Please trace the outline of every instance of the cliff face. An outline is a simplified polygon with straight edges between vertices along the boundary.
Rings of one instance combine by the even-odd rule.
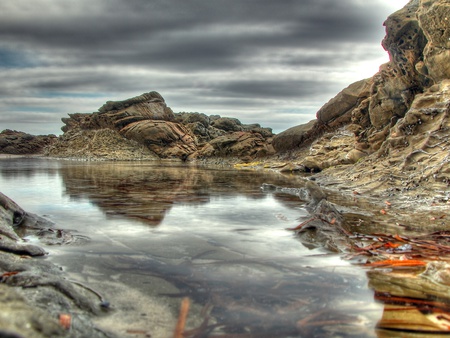
[[[272,142],[278,151],[290,150],[298,164],[306,168],[321,171],[336,178],[347,179],[351,185],[383,186],[383,182],[404,190],[426,185],[444,187],[450,180],[450,167],[448,163],[449,136],[450,78],[450,0],[411,0],[404,8],[391,15],[385,22],[386,32],[382,45],[389,54],[390,61],[380,67],[379,72],[370,79],[352,84],[320,109],[315,120],[309,123],[307,130],[303,126],[295,127],[276,136]],[[282,148],[285,139],[296,130],[301,131],[293,136],[303,141],[292,144],[289,149]],[[372,183],[367,182],[369,175]]]
[[[268,128],[262,128],[258,125],[243,125],[239,120],[217,116],[208,116],[197,113],[181,113],[175,114],[166,104],[162,96],[155,91],[122,101],[109,101],[92,114],[70,114],[68,118],[61,119],[66,124],[62,128],[64,133],[53,146],[48,148],[48,154],[52,156],[115,159],[143,159],[176,158],[187,159],[207,157],[228,156],[253,158],[273,153],[273,149],[270,144],[272,135],[272,131]]]

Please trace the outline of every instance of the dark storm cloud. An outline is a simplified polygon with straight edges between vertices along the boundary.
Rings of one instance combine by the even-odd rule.
[[[46,7],[39,8],[39,1],[29,3],[31,13],[27,14],[26,9],[16,5],[15,12],[26,11],[15,18],[0,14],[0,39],[15,44],[28,44],[39,53],[50,55],[59,54],[69,63],[77,63],[78,57],[85,62],[103,62],[109,64],[142,64],[180,67],[185,63],[196,69],[204,67],[230,67],[239,58],[266,49],[287,47],[304,49],[313,48],[339,48],[339,43],[365,41],[375,38],[382,22],[372,14],[377,8],[376,3],[367,3],[364,7],[351,5],[352,1],[319,0],[287,1],[240,1],[236,0],[190,1],[173,0],[169,1],[104,1],[89,2],[81,0],[72,3],[68,11],[58,2],[45,1],[53,6],[53,10],[47,11]]]
[[[0,82],[0,111],[13,113],[15,102],[29,102],[31,112],[36,98],[53,98],[43,106],[64,114],[76,111],[93,111],[103,103],[92,98],[122,99],[152,90],[159,90],[171,107],[181,110],[196,110],[195,102],[207,112],[228,110],[220,104],[230,104],[229,110],[249,116],[263,103],[271,102],[274,109],[288,109],[293,120],[295,112],[307,108],[312,116],[319,107],[339,90],[360,77],[349,74],[351,68],[362,62],[377,59],[382,52],[380,42],[383,36],[382,23],[390,12],[388,0],[365,1],[357,0],[189,0],[85,0],[69,1],[47,0],[1,0],[0,5],[0,77],[9,80]],[[54,99],[65,95],[78,98],[69,106],[61,106],[67,102]],[[0,120],[2,127],[6,120]]]
[[[322,81],[286,80],[266,80],[262,81],[254,80],[245,80],[241,81],[232,81],[228,82],[223,86],[217,89],[222,95],[234,97],[259,97],[264,99],[271,98],[297,98],[299,99],[313,95],[318,92],[329,91],[329,84]]]

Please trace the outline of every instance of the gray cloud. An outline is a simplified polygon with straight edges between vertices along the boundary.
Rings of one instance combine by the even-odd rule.
[[[342,88],[364,76],[357,73],[365,65],[386,55],[379,44],[385,32],[382,23],[393,10],[393,0],[376,0],[369,2],[358,0],[285,0],[276,2],[271,0],[189,0],[95,0],[60,1],[56,0],[1,0],[0,5],[0,76],[8,81],[0,82],[0,113],[10,117],[0,119],[0,128],[10,128],[11,123],[33,133],[37,120],[57,121],[68,113],[95,111],[106,100],[124,99],[152,90],[159,91],[174,110],[230,113],[244,121],[253,118],[258,120],[247,122],[267,122],[268,126],[280,131],[313,118],[317,109]],[[58,133],[58,122],[47,123],[49,132]],[[31,125],[30,114],[36,117]],[[282,121],[276,120],[283,114]]]

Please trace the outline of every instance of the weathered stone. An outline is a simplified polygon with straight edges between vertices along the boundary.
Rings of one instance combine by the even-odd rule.
[[[220,136],[214,139],[196,153],[195,153],[193,157],[209,157],[213,156],[216,157],[223,156],[227,157],[231,156],[238,157],[249,157],[253,158],[271,155],[274,151],[270,144],[267,143],[264,137],[257,133],[245,132],[236,132]]]
[[[143,144],[152,151],[163,157],[170,157],[175,156],[179,157],[193,153],[196,149],[195,139],[187,128],[180,124],[164,121],[146,120],[129,124],[127,126],[120,130],[120,134],[129,139],[134,140],[141,144]]]
[[[211,119],[206,114],[194,112],[196,113],[193,113],[182,112],[180,113],[176,113],[175,116],[175,121],[179,123],[185,124],[196,123],[201,123],[205,128],[209,127],[211,123]]]
[[[7,154],[21,155],[32,154],[42,154],[47,146],[49,146],[56,141],[56,135],[40,135],[36,136],[28,134],[23,132],[6,129],[0,133],[0,153]]]
[[[68,158],[116,160],[154,160],[160,158],[144,145],[132,140],[127,139],[120,135],[118,131],[107,129],[86,130],[80,129],[72,129],[61,136],[58,139],[51,147],[49,147],[46,153],[49,156]]]
[[[425,35],[428,42],[423,52],[424,58],[423,58],[426,69],[426,75],[430,77],[436,84],[442,80],[450,78],[450,49],[450,2],[447,0],[432,1],[428,0],[421,0],[419,9],[417,13],[419,24]]]
[[[100,338],[113,337],[95,328],[91,320],[93,316],[103,312],[98,294],[88,287],[70,282],[63,274],[60,268],[46,260],[31,258],[26,256],[40,256],[46,253],[41,247],[27,243],[18,236],[18,232],[25,236],[32,233],[38,238],[40,232],[51,228],[53,224],[36,215],[26,212],[12,200],[0,192],[0,227],[2,235],[0,239],[0,273],[1,277],[0,292],[0,301],[2,305],[0,316],[0,337],[93,337]],[[73,324],[69,330],[64,328],[58,323],[57,318],[62,313],[70,313]],[[54,229],[53,234],[58,237],[58,231]]]
[[[123,101],[109,101],[99,109],[98,113],[86,114],[69,114],[69,118],[62,119],[65,125],[62,129],[64,133],[52,147],[47,151],[47,155],[62,157],[82,157],[90,159],[140,159],[178,157],[184,160],[203,146],[202,156],[218,152],[205,150],[215,148],[204,146],[209,142],[217,138],[236,131],[244,131],[261,136],[265,145],[254,148],[253,155],[272,154],[273,150],[270,144],[270,139],[273,135],[271,128],[262,128],[259,124],[243,125],[238,119],[222,117],[215,115],[208,116],[200,113],[182,113],[174,114],[170,108],[166,106],[165,102],[161,95],[156,92],[151,92]],[[236,146],[232,153],[237,156],[241,156],[235,152],[240,148]],[[246,149],[245,142],[237,142],[242,144],[243,149]],[[250,151],[245,150],[243,156],[247,156]]]
[[[165,111],[166,106],[164,98],[160,94],[154,91],[121,101],[108,101],[101,107],[99,109],[100,114],[107,113],[111,111],[123,111],[127,110],[131,107],[133,107],[130,111],[134,112],[138,112],[143,115],[153,119],[158,119],[158,117],[162,117],[166,114],[171,119],[173,119],[173,112],[169,111]],[[155,116],[156,118],[152,117]]]
[[[213,120],[211,124],[213,127],[229,132],[242,131],[243,129],[241,122],[238,119],[234,118],[230,118],[220,117],[220,118]]]
[[[290,150],[295,149],[301,146],[306,141],[314,139],[315,137],[314,133],[316,129],[317,121],[313,120],[306,124],[293,127],[283,132],[276,135],[273,139],[272,144],[274,148],[277,152],[281,152]]]
[[[342,119],[342,123],[346,123],[350,122],[352,111],[365,99],[369,96],[371,83],[370,78],[353,83],[343,90],[322,107],[320,109],[316,114],[317,119],[319,123],[326,124],[346,115],[345,119]]]

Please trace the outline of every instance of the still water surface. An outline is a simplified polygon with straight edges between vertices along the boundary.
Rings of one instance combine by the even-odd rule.
[[[56,227],[73,231],[80,240],[67,246],[47,246],[48,258],[62,267],[71,279],[90,285],[111,302],[112,312],[96,321],[98,325],[123,337],[170,337],[174,329],[181,300],[187,296],[191,302],[187,326],[191,337],[376,337],[374,328],[383,308],[375,303],[364,271],[348,263],[339,256],[317,248],[307,248],[286,228],[295,226],[309,217],[299,198],[287,195],[266,193],[260,189],[263,182],[292,187],[298,185],[294,178],[284,177],[277,174],[198,167],[164,162],[106,162],[94,163],[32,158],[0,159],[0,191],[11,198],[27,211],[41,215],[55,223]]]

